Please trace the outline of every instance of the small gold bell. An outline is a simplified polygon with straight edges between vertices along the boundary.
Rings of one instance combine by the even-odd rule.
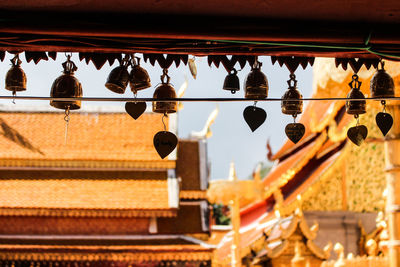
[[[117,67],[112,70],[109,75],[107,79],[107,81],[105,85],[108,89],[116,93],[123,94],[129,82],[129,73],[127,67],[128,69],[129,60],[127,56],[121,61],[121,65]]]
[[[378,69],[376,73],[374,75],[370,82],[370,89],[371,97],[374,98],[382,98],[393,97],[395,96],[394,83],[393,79],[384,69],[384,62],[381,61],[381,69]]]
[[[223,86],[223,90],[226,90],[231,91],[232,94],[234,94],[238,91],[240,90],[240,83],[238,75],[237,77],[237,73],[236,69],[233,68],[232,70],[225,78]]]
[[[70,55],[68,55],[67,61],[62,64],[64,68],[63,74],[54,81],[52,85],[50,96],[54,98],[73,98],[82,97],[82,88],[81,84],[75,76],[74,78],[74,73],[77,69],[76,65],[70,60]],[[56,108],[66,110],[70,110],[79,109],[81,106],[81,101],[69,101],[51,100],[50,105]]]
[[[168,73],[168,69],[164,69],[164,73],[161,77],[162,84],[157,87],[152,97],[158,100],[176,98],[176,93],[174,89],[170,83],[170,78],[167,73]],[[177,101],[170,101],[166,102],[158,101],[153,101],[152,106],[153,112],[166,114],[164,113],[175,113],[177,110]],[[166,78],[166,81],[163,80]]]
[[[281,107],[282,113],[296,116],[302,113],[303,103],[303,101],[301,101],[302,97],[301,93],[297,89],[297,81],[294,74],[290,74],[290,78],[287,82],[289,86],[288,90],[286,91],[282,98]]]
[[[364,100],[347,100],[346,103],[346,111],[348,114],[355,115],[362,114],[366,113],[366,101]],[[360,91],[361,82],[358,80],[358,76],[359,75],[355,74],[352,76],[352,80],[349,84],[350,88],[351,86],[351,91],[348,93],[347,98],[350,99],[365,99],[365,98],[364,94]]]
[[[5,80],[5,89],[12,91],[15,95],[15,92],[20,91],[24,91],[26,90],[26,86],[27,80],[26,75],[22,68],[21,69],[20,65],[22,62],[19,58],[18,54],[17,53],[11,61],[12,65],[12,66],[8,72],[7,72]]]
[[[245,98],[256,99],[264,99],[268,97],[268,81],[266,76],[262,73],[260,69],[262,65],[262,63],[256,60],[254,64],[252,67],[251,71],[247,76],[245,80],[244,86],[245,94]]]
[[[147,71],[143,68],[140,65],[140,58],[136,57],[134,59],[133,57],[133,62],[132,69],[129,76],[130,87],[132,92],[136,95],[137,91],[145,89],[151,87],[151,83],[150,78]],[[137,59],[137,64],[136,62]]]

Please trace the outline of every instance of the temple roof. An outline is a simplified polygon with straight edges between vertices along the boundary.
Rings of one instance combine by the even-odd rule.
[[[50,215],[91,216],[104,216],[105,214],[120,213],[125,213],[125,216],[174,216],[178,206],[178,194],[177,183],[170,179],[158,180],[96,180],[62,179],[52,180],[45,179],[43,180],[0,180],[0,215]]]
[[[161,119],[162,115],[153,113],[145,113],[138,120],[134,120],[120,108],[109,111],[100,110],[83,110],[71,113],[68,131],[67,143],[65,143],[65,128],[64,113],[46,110],[32,110],[21,108],[22,111],[11,110],[7,107],[0,106],[0,166],[4,166],[67,167],[110,167],[158,169],[175,168],[174,153],[167,159],[161,160],[153,146],[153,135],[164,128]]]
[[[353,117],[345,113],[344,101],[312,101],[307,106],[300,120],[305,126],[307,130],[302,140],[294,145],[289,139],[274,156],[275,164],[268,175],[263,179],[264,189],[264,199],[255,201],[251,204],[241,209],[241,243],[242,255],[248,254],[252,245],[263,236],[263,232],[270,223],[274,224],[275,216],[273,211],[279,201],[279,210],[285,214],[289,214],[294,211],[297,195],[304,199],[308,199],[322,190],[320,183],[335,175],[340,174],[344,169],[341,164],[345,164],[354,153],[353,149],[361,149],[346,140],[346,133],[348,128],[355,125],[355,121]],[[313,97],[345,97],[349,90],[347,83],[351,79],[352,71],[337,70],[332,64],[333,60],[325,59],[317,59],[313,70],[318,73],[316,79],[320,77],[324,80],[319,83],[315,82]],[[374,142],[383,137],[375,125],[372,114],[376,113],[380,108],[379,103],[368,102],[368,113],[360,117],[360,123],[369,125],[369,138]],[[224,237],[216,254],[219,259],[224,259],[229,252],[232,240]],[[363,68],[358,75],[363,78],[363,84],[360,89],[365,93],[369,92],[369,79],[374,71]],[[393,75],[399,75],[399,65],[389,63],[385,65],[389,73]],[[335,197],[340,199],[339,208],[343,209],[342,204],[350,203],[345,196],[339,195]],[[363,148],[376,150],[376,144],[372,143],[368,139]],[[278,200],[273,193],[278,192]],[[337,183],[331,186],[338,187]],[[374,172],[374,176],[380,176]],[[329,192],[334,195],[338,193]]]

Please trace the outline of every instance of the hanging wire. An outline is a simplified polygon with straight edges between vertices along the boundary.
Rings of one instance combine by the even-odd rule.
[[[63,98],[51,97],[29,96],[0,96],[0,100],[9,99],[9,100],[14,98],[20,100],[43,100],[50,101],[48,100],[59,101],[86,101],[90,102],[94,101],[101,102],[126,102],[130,101],[147,102],[151,102],[155,101],[160,102],[170,102],[172,101],[189,102],[252,102],[256,101],[261,102],[280,102],[284,100],[280,98],[268,98],[264,99],[246,98],[167,98],[163,99],[149,98],[114,98],[92,97],[77,97]],[[400,97],[365,98],[361,99],[357,98],[333,97],[329,97],[327,98],[313,98],[291,99],[290,101],[334,101],[334,100],[341,101],[357,101],[372,100],[376,101],[387,100],[400,100]]]
[[[359,115],[357,114],[355,114],[354,117],[356,120],[356,126],[359,126]]]
[[[164,120],[164,118],[168,118],[168,115],[165,113],[164,113],[162,118],[162,122],[164,127],[164,131],[168,131],[166,129],[166,124]]]
[[[68,129],[70,118],[70,106],[68,105],[66,110],[65,111],[64,121],[66,122],[65,127],[65,145],[67,144],[68,134]]]
[[[386,113],[386,101],[385,100],[381,100],[381,104],[383,105],[383,111],[382,112]]]

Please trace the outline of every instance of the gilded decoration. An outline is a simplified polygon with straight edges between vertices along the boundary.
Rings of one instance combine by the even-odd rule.
[[[310,191],[302,195],[303,201],[302,208],[306,211],[325,211],[342,210],[342,193],[343,195],[342,187],[342,183],[343,175],[341,163],[337,161],[338,162],[333,163],[333,167],[332,167],[325,173],[321,176],[320,180],[306,191]]]
[[[349,210],[357,212],[376,212],[383,209],[383,205],[382,194],[386,186],[384,152],[384,146],[382,141],[381,143],[382,135],[375,123],[375,116],[378,110],[368,110],[372,111],[361,117],[360,123],[365,124],[368,128],[369,133],[367,141],[359,147],[353,145],[349,143],[347,145],[350,149],[349,155],[352,155],[347,158],[345,167],[347,196],[347,205]]]

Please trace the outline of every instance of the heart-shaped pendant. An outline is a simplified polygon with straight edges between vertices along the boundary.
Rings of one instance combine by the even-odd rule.
[[[249,126],[252,132],[254,132],[257,128],[263,124],[266,119],[267,115],[267,114],[264,109],[254,106],[249,106],[245,108],[243,112],[243,116],[246,122]]]
[[[393,124],[393,119],[391,115],[389,113],[379,112],[376,116],[376,122],[383,135],[386,136],[386,135],[391,128]]]
[[[153,143],[156,150],[162,159],[163,159],[167,156],[176,148],[178,141],[177,137],[172,133],[167,131],[160,131],[154,136]]]
[[[285,132],[287,136],[292,142],[296,144],[297,142],[301,140],[305,133],[305,127],[303,124],[299,123],[289,123],[285,128]]]
[[[355,144],[358,146],[360,146],[366,138],[368,134],[368,130],[366,126],[362,125],[357,125],[359,126],[355,126],[348,129],[347,134],[348,138]]]
[[[125,109],[128,114],[133,118],[136,120],[137,119],[145,112],[146,108],[146,103],[144,102],[127,102],[125,105]]]

